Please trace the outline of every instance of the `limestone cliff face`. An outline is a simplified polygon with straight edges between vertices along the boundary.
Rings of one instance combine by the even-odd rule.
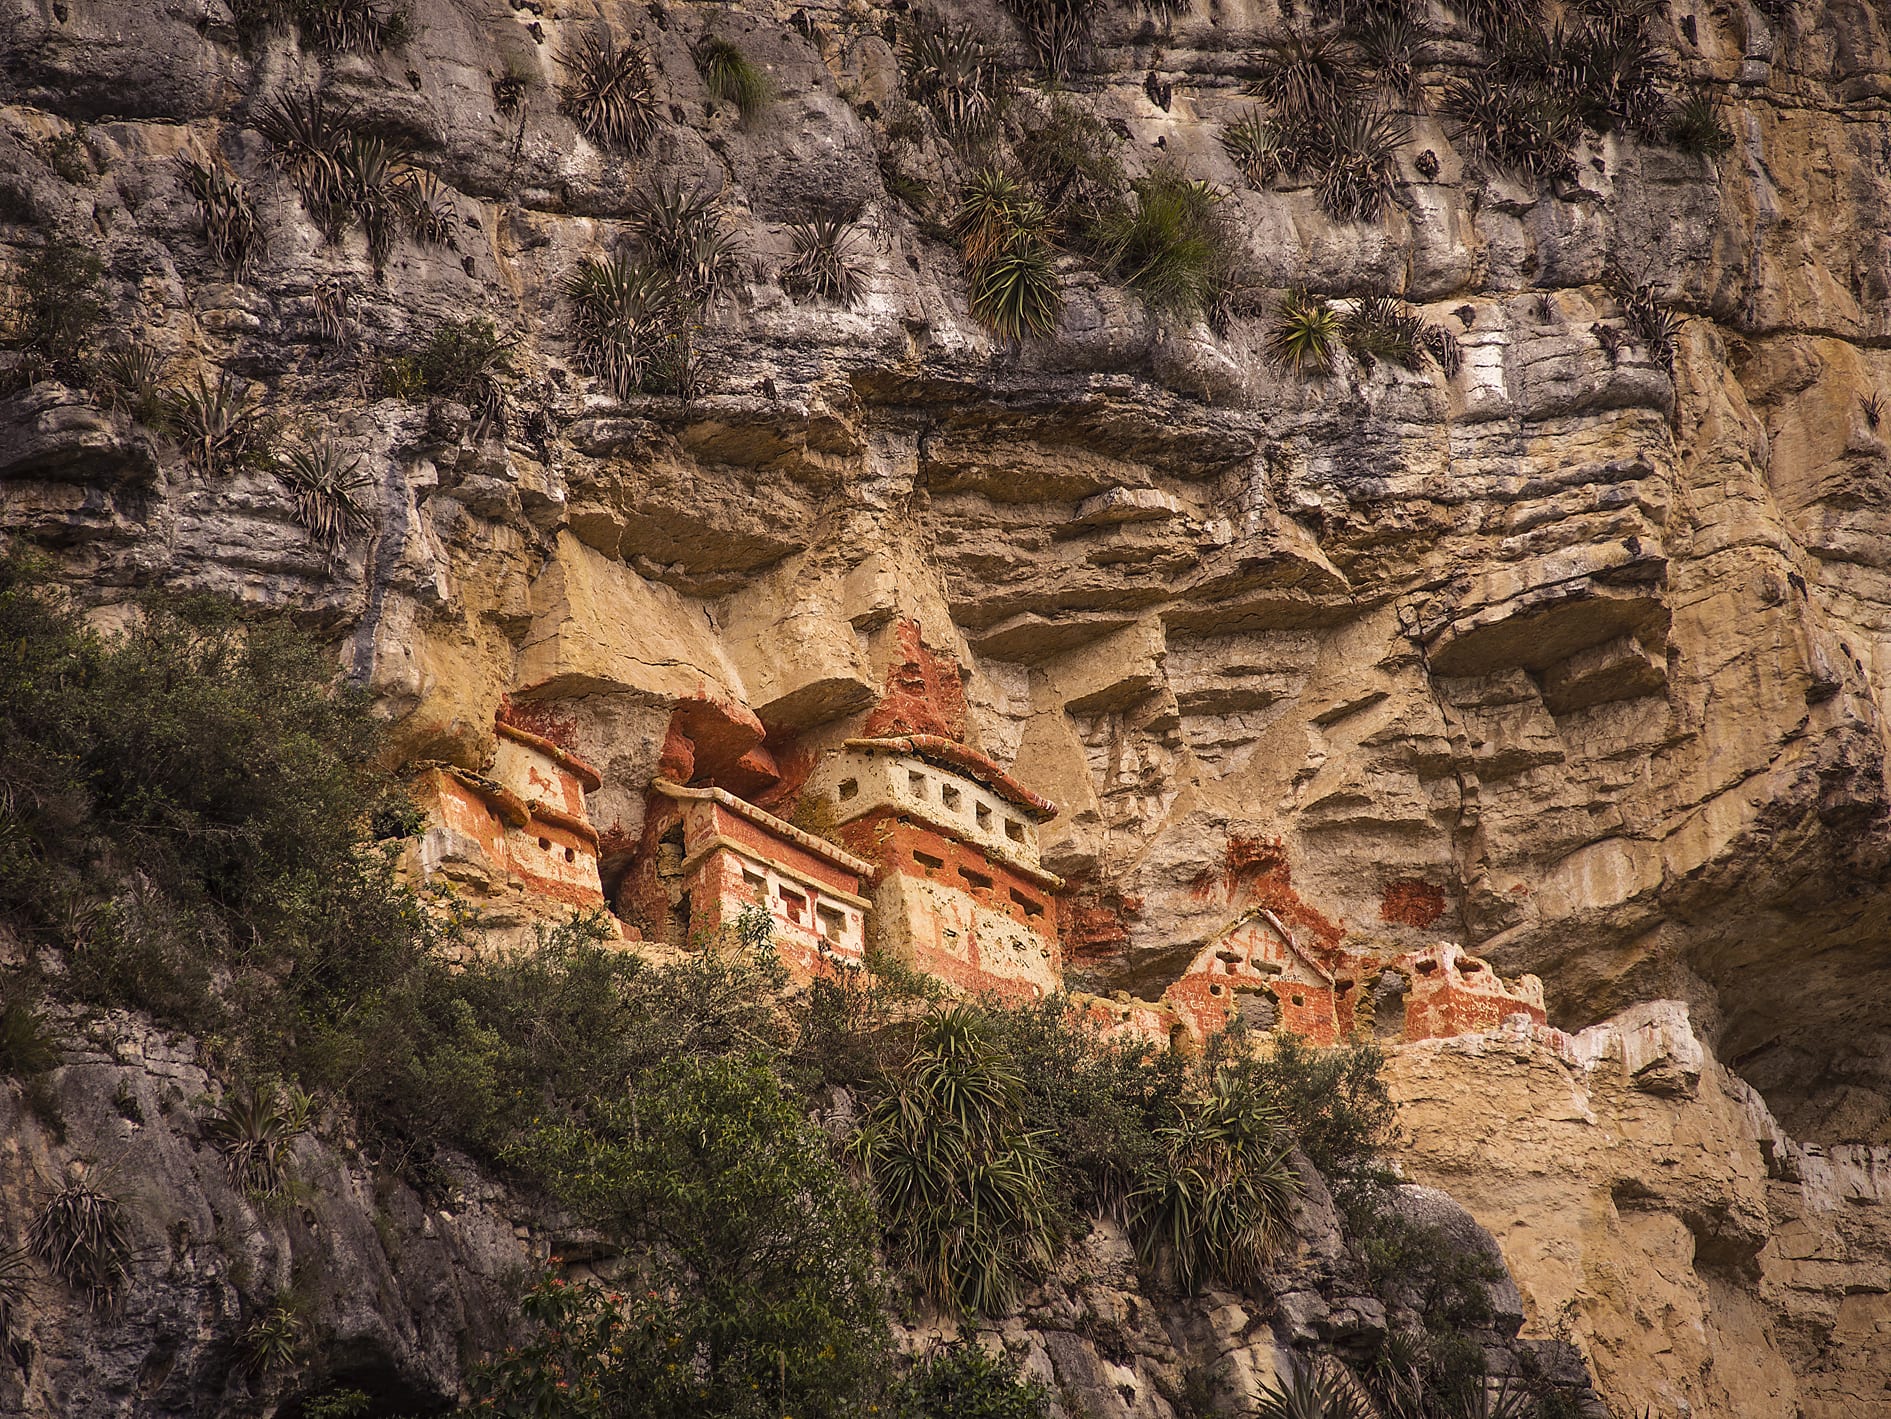
[[[1065,953],[1087,983],[1153,995],[1239,911],[1261,904],[1316,938],[1420,947],[1446,939],[1544,983],[1552,1022],[1574,1032],[1650,999],[1684,1000],[1710,1063],[1676,1096],[1500,1044],[1423,1047],[1399,1063],[1416,1104],[1442,1070],[1465,1073],[1416,1133],[1420,1174],[1512,1195],[1491,1221],[1547,1326],[1572,1297],[1594,1360],[1624,1398],[1688,1399],[1696,1413],[1873,1412],[1866,1390],[1875,1302],[1845,1299],[1823,1333],[1825,1247],[1882,1247],[1833,1221],[1872,1215],[1835,1160],[1891,1140],[1891,957],[1882,884],[1891,844],[1880,699],[1891,671],[1891,435],[1873,395],[1891,382],[1891,17],[1860,0],[1672,5],[1658,24],[1684,69],[1712,87],[1736,142],[1717,159],[1607,137],[1578,152],[1580,181],[1540,187],[1476,171],[1430,112],[1415,112],[1394,207],[1378,225],[1335,225],[1304,186],[1252,190],[1221,149],[1276,4],[1193,6],[1159,24],[1129,7],[1105,10],[1074,100],[1119,131],[1132,173],[1168,159],[1228,189],[1254,291],[1399,292],[1463,344],[1455,376],[1356,366],[1302,382],[1262,357],[1268,299],[1220,333],[1159,317],[1070,258],[1058,335],[1008,349],[969,320],[958,258],[882,181],[886,171],[948,194],[959,170],[937,137],[889,136],[901,84],[889,13],[872,5],[528,5],[422,0],[404,51],[318,58],[284,32],[243,41],[221,0],[142,6],[5,0],[0,9],[0,239],[12,264],[57,229],[106,260],[110,329],[136,330],[168,360],[259,380],[276,416],[329,434],[372,473],[371,527],[333,564],[305,540],[274,477],[209,478],[90,391],[42,381],[0,403],[0,521],[43,546],[101,615],[150,584],[209,588],[293,610],[336,633],[348,668],[380,694],[410,756],[481,768],[502,698],[536,707],[604,777],[589,806],[607,858],[635,843],[676,703],[713,700],[765,738],[785,784],[909,685],[947,666],[969,741],[1065,809],[1044,835],[1045,865],[1072,882]],[[701,337],[706,393],[617,403],[581,368],[561,280],[616,236],[645,183],[716,185],[753,268]],[[359,233],[327,244],[252,127],[264,101],[319,84],[439,176],[458,223],[453,251],[399,241],[378,281]],[[560,54],[600,18],[650,50],[666,118],[644,159],[600,154],[559,110]],[[476,311],[516,339],[503,423],[377,396],[374,365]],[[1647,1122],[1621,1134],[1605,1191],[1558,1215],[1556,1169],[1511,1171],[1458,1101],[1487,1096],[1523,1158],[1557,1110]],[[866,296],[853,310],[795,304],[777,279],[792,221],[857,214]],[[212,259],[174,158],[220,153],[249,186],[263,241],[241,281]],[[688,46],[713,28],[767,68],[778,96],[752,127],[708,102]],[[1714,1159],[1714,1210],[1630,1191],[1681,1127]],[[1622,333],[1621,284],[1652,286],[1683,318],[1672,373]],[[1537,1262],[1515,1217],[1595,1227],[1593,1265]],[[1658,1296],[1631,1276],[1647,1240],[1698,1263]],[[1006,12],[967,0],[936,12],[1015,45]],[[1472,61],[1461,27],[1440,7],[1439,77]],[[1753,1384],[1714,1337],[1750,1342]],[[1698,1338],[1646,1349],[1671,1320]]]

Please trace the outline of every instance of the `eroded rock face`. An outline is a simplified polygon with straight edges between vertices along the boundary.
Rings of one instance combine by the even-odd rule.
[[[1407,1045],[1395,1052],[1391,1072],[1407,1138],[1402,1157],[1414,1177],[1450,1191],[1497,1238],[1522,1294],[1528,1332],[1571,1334],[1596,1367],[1598,1388],[1632,1412],[1854,1419],[1891,1413],[1883,1378],[1891,1367],[1891,1155],[1882,1145],[1805,1146],[1791,1141],[1755,1091],[1725,1069],[1696,1035],[1684,1004],[1666,1001],[1641,1005],[1567,1040],[1528,1032]]]
[[[1462,343],[1456,375],[1354,365],[1302,382],[1263,358],[1267,316],[1237,315],[1224,333],[1158,316],[1072,259],[1058,335],[1004,349],[969,321],[958,260],[881,181],[887,169],[949,197],[956,170],[939,141],[888,136],[901,85],[886,12],[868,3],[717,13],[603,3],[558,13],[418,3],[416,39],[398,54],[316,56],[287,33],[241,36],[226,8],[8,4],[0,15],[0,241],[9,264],[58,231],[106,261],[107,335],[134,330],[184,377],[199,364],[265,383],[271,411],[360,455],[373,526],[332,563],[302,535],[280,480],[256,472],[210,478],[98,394],[43,380],[0,401],[0,525],[26,533],[105,619],[146,587],[213,588],[331,629],[350,673],[376,689],[411,757],[481,769],[501,701],[538,705],[605,781],[588,803],[606,869],[636,841],[678,703],[720,704],[764,735],[784,816],[817,756],[950,678],[965,739],[1065,809],[1044,835],[1045,866],[1069,880],[1064,950],[1081,984],[1154,996],[1230,921],[1264,906],[1309,940],[1416,951],[1448,942],[1544,984],[1551,1023],[1576,1031],[1643,1000],[1682,998],[1709,1049],[1761,1092],[1788,1135],[1831,1149],[1891,1141],[1891,967],[1882,697],[1891,668],[1891,435],[1873,395],[1891,384],[1891,42],[1880,6],[1675,8],[1661,24],[1682,65],[1717,94],[1735,146],[1713,159],[1607,136],[1578,153],[1580,180],[1542,189],[1470,168],[1437,118],[1416,114],[1393,209],[1379,225],[1334,225],[1305,186],[1249,189],[1217,141],[1277,7],[1196,7],[1156,28],[1139,10],[1109,10],[1074,101],[1121,133],[1132,173],[1169,159],[1227,188],[1261,311],[1275,288],[1401,293]],[[704,395],[614,402],[579,364],[560,283],[576,262],[619,241],[641,185],[715,185],[753,267],[703,331]],[[319,83],[438,175],[457,223],[453,250],[400,240],[378,280],[359,232],[327,243],[252,127],[261,104]],[[651,50],[667,122],[635,163],[596,150],[559,110],[560,56],[595,19]],[[503,421],[378,396],[379,361],[478,311],[515,341]],[[795,304],[778,281],[793,220],[857,215],[864,298],[851,310]],[[218,153],[249,188],[262,239],[241,280],[212,260],[175,158]],[[752,127],[708,102],[688,45],[713,24],[770,72],[778,98]],[[1619,285],[1651,285],[1683,318],[1672,372],[1625,332]],[[943,16],[1015,40],[997,6],[954,0]],[[1469,56],[1444,9],[1446,62]]]

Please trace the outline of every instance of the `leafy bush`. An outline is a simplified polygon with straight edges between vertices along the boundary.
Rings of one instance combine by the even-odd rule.
[[[555,1281],[542,1288],[535,1304],[560,1316],[549,1343],[581,1325],[603,1328],[567,1382],[596,1389],[608,1413],[625,1415],[746,1414],[839,1415],[879,1374],[886,1339],[872,1252],[872,1212],[835,1162],[827,1136],[808,1122],[765,1060],[736,1053],[718,1058],[683,1058],[659,1064],[633,1082],[629,1101],[599,1110],[591,1122],[542,1128],[526,1147],[567,1205],[592,1224],[647,1246],[649,1260],[632,1303],[590,1290],[567,1300]],[[504,1413],[542,1388],[542,1375],[572,1367],[564,1356],[529,1355],[497,1365],[486,1385]]]
[[[1221,207],[1226,194],[1208,183],[1187,178],[1178,169],[1161,166],[1135,183],[1136,206],[1115,220],[1109,231],[1109,258],[1113,271],[1154,308],[1186,317],[1203,317],[1216,326],[1225,319],[1232,294],[1238,250],[1237,231]]]
[[[83,377],[83,361],[105,311],[102,288],[103,262],[92,252],[72,241],[53,237],[27,257],[13,284],[7,312],[10,326],[8,343],[28,356],[21,373],[23,383],[47,376],[75,382]]]
[[[1382,1187],[1390,1178],[1382,1158],[1396,1140],[1396,1110],[1384,1081],[1385,1052],[1374,1042],[1357,1040],[1325,1049],[1314,1047],[1292,1031],[1277,1031],[1271,1051],[1244,1058],[1230,1058],[1224,1066],[1246,1087],[1288,1122],[1297,1144],[1340,1199]],[[1223,1038],[1221,1048],[1233,1053],[1239,1043],[1238,1032],[1234,1039]]]
[[[187,156],[177,159],[186,184],[196,201],[208,246],[217,261],[240,277],[247,271],[258,234],[257,222],[242,183],[220,163],[213,166]]]
[[[1206,1097],[1189,1100],[1178,1109],[1179,1118],[1156,1133],[1162,1156],[1130,1198],[1142,1261],[1189,1292],[1212,1280],[1240,1287],[1254,1280],[1262,1263],[1289,1232],[1300,1183],[1287,1159],[1291,1144],[1282,1112],[1265,1103],[1257,1091],[1231,1074],[1221,1074]]]
[[[177,437],[186,458],[198,471],[212,477],[262,465],[267,461],[261,445],[266,432],[260,411],[258,396],[248,382],[227,371],[220,372],[214,384],[200,370],[194,381],[166,393],[164,405],[166,427]]]
[[[1290,290],[1282,297],[1277,310],[1276,322],[1268,336],[1268,347],[1275,360],[1298,375],[1328,373],[1342,337],[1342,324],[1339,314],[1325,298],[1297,290]]]
[[[1047,1162],[1042,1134],[1023,1128],[1021,1114],[1022,1078],[994,1045],[987,1028],[971,1009],[956,1006],[935,1016],[889,1092],[872,1107],[852,1145],[878,1205],[891,1255],[914,1271],[922,1295],[935,1304],[975,1315],[1003,1315],[1021,1281],[1050,1259],[1052,1241]]]
[[[1100,255],[1105,251],[1109,224],[1123,212],[1128,184],[1118,151],[1123,141],[1106,125],[1064,94],[1052,95],[1043,121],[1028,125],[1012,148],[1025,184],[1044,204],[1052,224],[1063,233],[1075,248]]]
[[[0,990],[4,990],[4,1001],[0,1001],[0,1076],[10,1076],[20,1084],[29,1109],[45,1124],[56,1132],[62,1129],[61,1113],[47,1077],[63,1061],[56,1039],[24,974],[17,970],[0,974]],[[0,1342],[5,1338],[4,1316],[0,1316]]]
[[[993,1355],[975,1340],[959,1339],[926,1352],[896,1389],[890,1408],[894,1419],[1050,1419],[1050,1394],[1041,1381],[1023,1379],[1018,1362],[1008,1354]]]
[[[904,53],[906,85],[914,98],[932,113],[944,134],[955,140],[975,138],[988,132],[997,117],[1004,94],[1004,72],[998,59],[977,34],[965,28],[921,23],[909,30]]]
[[[331,561],[338,557],[351,532],[370,527],[372,518],[356,499],[356,493],[372,484],[368,475],[360,469],[360,456],[347,457],[325,436],[300,447],[290,447],[273,469],[291,492],[295,517],[307,531],[309,538]]]
[[[602,146],[632,152],[641,151],[653,135],[659,123],[659,105],[650,79],[647,54],[635,43],[614,44],[605,30],[587,30],[563,58],[569,75],[561,89],[561,108],[587,136]]]
[[[855,231],[851,223],[828,217],[818,217],[809,222],[792,225],[790,232],[792,255],[779,274],[783,288],[792,295],[823,300],[846,307],[856,304],[863,294],[856,260],[849,247]]]
[[[1045,335],[1054,330],[1062,301],[1055,273],[1050,217],[1042,202],[1029,194],[1016,180],[999,169],[987,167],[975,174],[966,186],[951,226],[966,265],[971,315],[999,338],[1018,342],[1026,335]]]
[[[239,1334],[238,1343],[243,1355],[245,1368],[257,1375],[289,1367],[296,1360],[302,1344],[303,1326],[297,1310],[291,1305],[279,1303],[270,1306],[249,1322]]]
[[[730,105],[737,110],[745,127],[764,111],[773,98],[773,87],[766,75],[748,60],[739,47],[725,39],[708,35],[692,47],[692,56],[712,101]]]
[[[391,396],[414,400],[436,398],[459,401],[488,418],[501,418],[504,406],[504,380],[516,373],[510,356],[515,341],[484,316],[445,320],[431,332],[425,345],[410,355],[393,357],[382,367],[382,390]]]
[[[75,1176],[45,1201],[28,1228],[27,1245],[62,1281],[85,1293],[89,1304],[96,1308],[109,1304],[123,1278],[131,1250],[124,1203],[87,1179]]]

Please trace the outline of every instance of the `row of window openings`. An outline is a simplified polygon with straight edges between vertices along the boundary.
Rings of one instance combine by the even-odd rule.
[[[1042,903],[1013,888],[1008,890],[1011,900],[1023,909],[1026,916],[1034,918],[1042,915],[1045,909]],[[989,890],[994,886],[992,877],[962,865],[956,870],[969,886],[980,891]],[[920,849],[914,849],[912,855],[917,865],[930,871],[942,871],[946,864],[943,858]]]
[[[940,787],[941,802],[946,809],[956,813],[962,808],[962,791],[954,786],[944,783]],[[908,771],[909,788],[915,797],[926,800],[928,780],[925,775],[915,771]],[[975,822],[979,828],[990,830],[993,814],[989,806],[978,802],[974,807]],[[1004,829],[1006,837],[1015,843],[1023,844],[1025,837],[1023,825],[1015,820],[1005,819]],[[838,785],[838,795],[841,801],[848,801],[857,796],[860,790],[857,779],[848,778]]]
[[[552,852],[553,844],[549,838],[540,836],[537,840],[537,845],[541,851]],[[575,850],[567,846],[562,849],[564,860],[569,863],[575,861]],[[495,823],[501,822],[501,817],[496,809],[488,808],[487,812],[490,819]]]
[[[837,909],[817,903],[814,908],[814,923],[823,939],[838,941],[845,932],[846,915]],[[783,884],[778,887],[778,893],[790,921],[798,925],[806,925],[809,903],[807,897]],[[745,886],[765,898],[767,887],[766,878],[744,869],[743,877]]]

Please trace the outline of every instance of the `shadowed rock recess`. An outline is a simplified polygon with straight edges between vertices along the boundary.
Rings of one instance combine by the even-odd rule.
[[[1409,1177],[1454,1196],[1502,1248],[1525,1336],[1574,1339],[1616,1412],[1840,1419],[1891,1412],[1891,806],[1882,697],[1891,686],[1891,12],[1870,0],[1667,0],[1646,19],[1671,103],[1705,99],[1719,142],[1593,114],[1541,177],[1482,156],[1451,95],[1494,61],[1474,19],[1433,2],[1412,88],[1371,98],[1403,114],[1384,208],[1364,222],[1330,215],[1316,169],[1243,172],[1229,136],[1262,102],[1282,34],[1334,33],[1337,4],[1096,4],[1064,77],[1049,83],[1023,23],[998,4],[416,0],[400,43],[322,46],[303,7],[205,0],[0,0],[0,257],[12,295],[0,399],[0,528],[33,546],[104,625],[150,588],[211,591],[316,627],[390,719],[398,749],[512,857],[428,837],[418,857],[519,928],[554,901],[611,905],[627,949],[702,923],[659,839],[692,788],[721,790],[760,832],[814,834],[855,940],[895,914],[833,782],[848,743],[948,743],[996,806],[1054,804],[1013,875],[1017,950],[1130,1029],[1182,1031],[1155,1006],[1234,929],[1249,930],[1368,1035],[1409,983],[1389,967],[1453,946],[1474,971],[1542,981],[1537,1017],[1388,1034]],[[179,1236],[217,1232],[245,1267],[338,1257],[359,1376],[391,1404],[443,1402],[533,1246],[476,1179],[438,1217],[323,1154],[327,1212],[262,1219],[183,1153],[149,1161],[166,1311],[72,1329],[41,1367],[103,1366],[116,1397],[73,1414],[244,1413],[242,1395],[164,1389],[176,1357],[230,1342],[212,1278],[188,1275]],[[986,160],[1012,164],[1059,114],[1120,163],[1118,203],[1151,172],[1212,183],[1233,247],[1214,318],[1140,295],[1074,204],[1055,215],[1056,329],[1006,342],[974,319],[952,221],[962,187]],[[1085,1286],[1012,1324],[1061,1387],[1100,1415],[1172,1415],[1152,1379],[1205,1354],[1258,1385],[1280,1342],[1381,1329],[1312,1222],[1305,1284],[1264,1317],[1227,1296],[1158,1332],[1119,1237],[1098,1232]],[[584,260],[637,250],[663,191],[715,197],[710,223],[733,245],[690,325],[687,369],[663,335],[641,391],[600,377],[570,282]],[[1456,359],[1371,358],[1334,340],[1330,370],[1297,372],[1271,351],[1288,289],[1353,303],[1389,295],[1455,342]],[[158,1094],[197,1065],[120,1020],[62,1085],[81,1141],[112,1148],[111,1089]],[[600,28],[648,56],[648,137],[604,146],[561,103],[581,40]],[[916,22],[982,37],[999,102],[985,133],[948,134],[909,53]],[[319,93],[337,130],[386,143],[396,177],[316,203],[279,120]],[[242,440],[327,454],[360,511],[323,540],[292,476],[239,453]],[[791,263],[817,218],[846,222],[852,301],[807,295]],[[736,43],[771,91],[752,118],[709,91],[697,61],[705,35]],[[564,809],[513,796],[493,764],[526,743],[574,764]],[[18,1220],[59,1150],[0,1141],[0,1200]],[[440,335],[489,319],[506,355],[444,373]],[[229,438],[193,441],[176,391],[219,391]],[[48,282],[78,345],[32,335]],[[48,252],[98,259],[96,282],[49,278]],[[1287,988],[1226,1009],[1273,1028]],[[566,866],[509,870],[536,843]],[[40,1137],[6,1104],[6,1139]]]

